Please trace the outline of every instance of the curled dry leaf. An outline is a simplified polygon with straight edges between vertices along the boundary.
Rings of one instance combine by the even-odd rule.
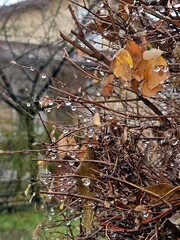
[[[163,84],[164,82],[170,75],[167,65],[166,61],[161,56],[157,58],[147,61],[146,62],[144,70],[144,80],[147,81],[148,87],[152,90],[160,84]],[[165,72],[164,70],[165,68]]]
[[[61,134],[58,141],[57,142],[58,156],[58,157],[63,159],[66,155],[67,146],[68,140],[67,142],[67,137],[64,137],[64,134]]]
[[[141,94],[145,97],[152,97],[153,96],[158,92],[162,90],[163,87],[160,83],[158,86],[151,90],[149,87],[147,82],[144,82],[141,89],[140,90]]]
[[[147,50],[143,52],[143,59],[146,60],[150,60],[159,58],[163,53],[163,51],[159,49],[153,48],[149,49],[151,50]]]
[[[142,60],[142,48],[135,43],[136,42],[130,41],[128,40],[125,48],[130,54],[133,60],[133,69],[136,70],[141,62]]]
[[[74,150],[73,146],[77,144],[76,143],[74,137],[70,136],[71,137],[65,137],[64,134],[61,134],[59,138],[59,139],[56,144],[57,144],[58,153],[58,157],[63,159],[63,157],[64,159],[68,151],[72,151]]]
[[[101,85],[102,88],[101,91],[102,96],[107,96],[107,97],[112,95],[113,85],[112,85],[114,78],[114,74],[109,74],[109,75],[105,77],[106,78],[102,80]]]

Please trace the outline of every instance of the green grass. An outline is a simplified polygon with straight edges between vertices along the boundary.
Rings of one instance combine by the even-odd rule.
[[[11,213],[1,213],[0,216],[0,240],[32,240],[32,233],[35,228],[36,227],[40,224],[46,222],[45,218],[45,214],[43,213],[37,212],[33,209],[29,209],[26,211],[19,211]],[[64,233],[66,228],[66,226],[59,226],[61,227],[51,228],[47,230],[41,231],[40,236],[42,237],[38,237],[38,240],[43,240],[48,238],[45,237],[51,237],[47,239],[52,239],[53,236],[54,236],[53,240],[54,238],[55,240],[56,232],[60,232],[56,235],[59,235],[59,233]],[[74,225],[73,232],[76,233],[75,226],[78,223],[73,220],[72,220],[71,224],[72,228]],[[103,237],[101,237],[96,240],[107,240],[107,238]],[[51,235],[50,232],[54,232]]]
[[[33,209],[26,211],[21,211],[10,213],[1,213],[0,216],[0,239],[3,240],[7,239],[28,240],[32,239],[32,232],[35,227],[39,224],[40,224],[44,217],[42,213],[38,213]]]

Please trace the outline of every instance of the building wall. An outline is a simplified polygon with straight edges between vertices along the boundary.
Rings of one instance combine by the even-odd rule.
[[[68,7],[69,1],[65,0],[51,0],[49,1],[45,0],[37,1],[31,1],[27,1],[27,4],[23,2],[12,6],[5,7],[0,10],[0,40],[14,42],[20,42],[34,44],[39,44],[52,42],[56,42],[56,43],[60,41],[59,32],[61,29],[65,34],[69,34],[71,29],[74,29],[74,23],[71,17]],[[84,1],[79,0],[75,2],[81,3]],[[78,8],[78,11],[83,11],[83,9]],[[38,2],[42,2],[42,4],[35,4]],[[76,11],[77,7],[73,6]]]

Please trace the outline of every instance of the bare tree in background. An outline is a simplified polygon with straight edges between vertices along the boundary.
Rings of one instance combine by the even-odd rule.
[[[67,44],[62,42],[59,35],[60,28],[63,28],[68,33],[68,27],[72,27],[67,15],[68,3],[67,1],[54,1],[50,2],[45,0],[26,1],[10,6],[2,6],[0,10],[1,46],[0,75],[0,84],[1,100],[5,102],[11,109],[17,113],[15,120],[16,122],[13,132],[17,130],[17,125],[23,125],[26,127],[23,131],[27,137],[27,146],[22,144],[23,148],[32,149],[32,145],[35,141],[35,127],[34,122],[35,118],[41,118],[39,111],[41,108],[39,101],[41,97],[47,95],[48,87],[51,84],[58,86],[58,82],[65,84],[69,84],[66,79],[66,72],[68,68],[69,82],[74,75],[70,73],[69,68],[66,66],[62,73],[61,69],[65,62],[63,58],[65,47],[68,54],[74,53],[74,47],[67,46]],[[31,170],[31,178],[35,180],[37,173],[37,167],[34,163]],[[45,109],[46,113],[49,112],[48,103]],[[7,142],[15,141],[11,134],[11,139]],[[92,1],[87,1],[87,5],[91,8],[90,3]],[[87,14],[88,12],[81,12],[79,14]],[[9,142],[7,149],[12,150],[14,149],[9,149],[10,145]],[[51,105],[51,101],[49,97],[49,105]],[[76,80],[77,77],[75,75],[74,80]],[[22,146],[17,146],[17,148]]]

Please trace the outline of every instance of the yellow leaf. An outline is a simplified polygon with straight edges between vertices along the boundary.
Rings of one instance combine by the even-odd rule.
[[[110,69],[114,74],[117,77],[121,79],[124,85],[124,86],[129,87],[131,86],[132,74],[131,70],[133,66],[133,60],[129,52],[125,49],[121,49],[115,56],[112,62],[111,61]]]
[[[43,165],[44,163],[44,161],[40,160],[36,163],[39,165]]]
[[[101,127],[102,124],[100,120],[100,114],[99,113],[95,113],[93,117],[93,121],[94,125],[99,126],[97,127]]]
[[[124,60],[130,67],[131,68],[133,68],[133,60],[129,52],[125,49],[120,49],[118,53],[115,55],[115,59],[118,61]]]
[[[64,206],[64,202],[62,202],[59,207],[60,210],[63,210]]]

